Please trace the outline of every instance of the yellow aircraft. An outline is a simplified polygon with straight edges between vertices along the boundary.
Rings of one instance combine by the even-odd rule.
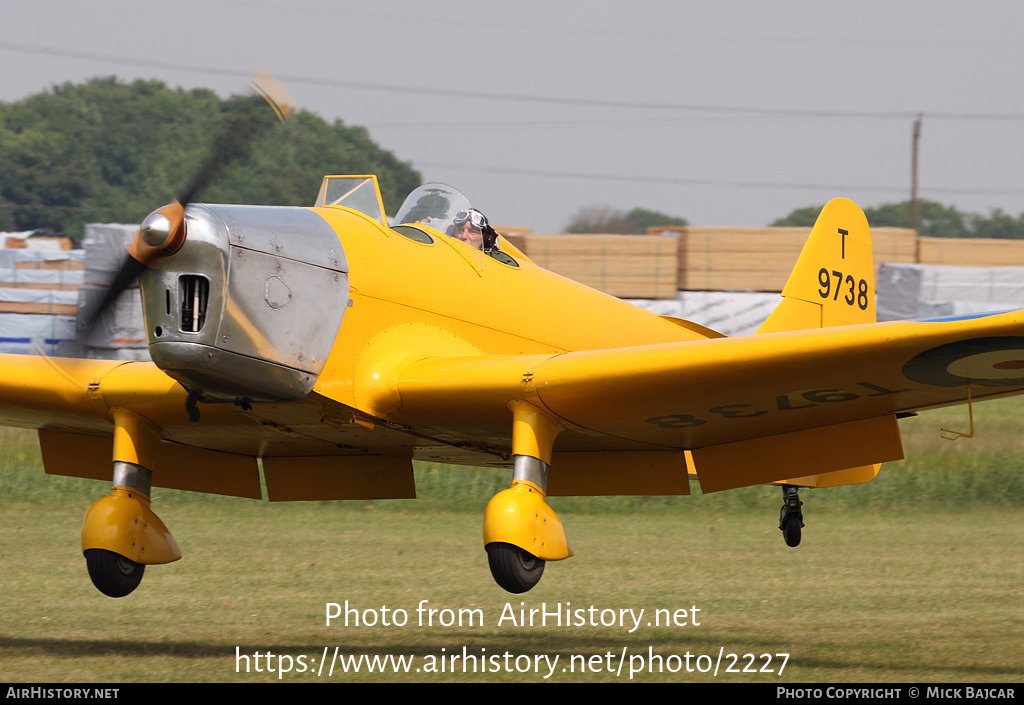
[[[90,577],[101,592],[117,598],[135,590],[146,566],[180,559],[178,543],[150,506],[152,486],[261,498],[260,463],[270,501],[400,498],[415,496],[412,460],[510,468],[511,486],[494,497],[485,511],[483,534],[492,576],[508,592],[525,592],[539,581],[546,562],[572,557],[571,543],[546,497],[557,495],[686,494],[694,476],[704,493],[773,482],[784,489],[780,525],[787,544],[797,545],[803,523],[798,488],[860,483],[873,479],[881,462],[903,458],[897,419],[919,409],[1024,392],[1024,312],[925,322],[876,323],[871,239],[865,215],[853,202],[838,198],[824,208],[783,291],[783,301],[756,335],[732,339],[691,322],[660,316],[541,269],[503,238],[485,237],[478,247],[451,236],[466,219],[491,230],[460,193],[434,183],[413,191],[390,225],[374,176],[326,176],[313,208],[192,204],[189,193],[145,218],[113,297],[138,272],[152,363],[0,355],[0,424],[37,429],[46,473],[113,480],[113,491],[93,504],[83,521],[82,542]]]

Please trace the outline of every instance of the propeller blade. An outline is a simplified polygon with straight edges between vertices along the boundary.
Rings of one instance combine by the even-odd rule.
[[[185,208],[214,178],[219,172],[238,159],[244,156],[254,141],[268,130],[274,123],[265,110],[264,103],[268,104],[278,119],[283,123],[295,110],[294,102],[283,86],[266,71],[261,70],[249,82],[255,94],[235,103],[235,110],[216,138],[208,157],[174,202],[150,214],[143,222],[123,262],[100,303],[90,316],[85,326],[85,331],[91,331],[97,321],[125,289],[148,268],[153,267],[159,260],[176,252],[185,241],[186,235],[184,220]]]
[[[269,105],[280,122],[284,122],[295,111],[294,101],[281,84],[271,75],[265,71],[259,71],[249,83],[255,93],[237,105],[237,109],[220,133],[211,151],[210,156],[194,177],[192,182],[178,195],[177,202],[184,206],[188,205],[201,190],[211,182],[216,174],[236,160],[244,156],[253,142],[274,124],[265,111],[264,104]]]
[[[108,287],[99,303],[90,315],[85,327],[86,335],[94,328],[96,323],[103,313],[107,311],[122,292],[130,286],[134,280],[148,268],[145,264],[128,255]]]

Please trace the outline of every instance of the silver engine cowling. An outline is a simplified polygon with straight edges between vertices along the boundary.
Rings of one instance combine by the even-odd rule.
[[[310,392],[336,339],[349,300],[348,265],[337,235],[325,221],[309,209],[296,207],[189,205],[186,214],[187,239],[181,249],[141,276],[140,281],[150,354],[159,367],[204,401],[286,401],[302,398]]]

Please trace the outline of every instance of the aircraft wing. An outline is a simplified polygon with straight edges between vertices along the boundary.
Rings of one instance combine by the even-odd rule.
[[[230,444],[246,421],[227,409],[212,408],[202,423],[189,425],[185,390],[151,363],[63,358],[3,353],[0,357],[0,425],[38,429],[46,472],[110,481],[115,413],[122,409],[168,429],[168,443],[162,444],[155,463],[164,470],[157,485],[250,497],[260,497],[259,475],[255,459],[231,452]],[[222,430],[220,444],[201,443],[201,437],[216,435],[215,427]],[[189,429],[186,438],[174,438],[176,429]],[[226,446],[229,452],[214,449]],[[207,472],[212,465],[218,472]]]
[[[271,500],[415,497],[411,461],[416,438],[387,429],[369,430],[351,423],[353,410],[314,394],[298,402],[253,404],[249,409],[232,404],[199,404],[198,417],[189,414],[186,390],[151,362],[95,360],[4,354],[0,356],[0,425],[37,429],[46,473],[110,481],[112,456],[117,453],[117,415],[123,411],[158,429],[160,440],[152,457],[153,486],[256,498],[263,496],[258,458],[262,458],[266,494]]]
[[[398,414],[408,424],[441,426],[450,430],[508,424],[508,400],[526,399],[558,420],[566,430],[555,442],[581,447],[581,439],[612,439],[656,448],[692,451],[694,467],[705,492],[857,467],[902,458],[896,414],[967,401],[969,388],[974,401],[1024,391],[1024,311],[933,321],[878,323],[543,356],[441,358],[424,360],[410,366],[397,376]]]
[[[473,464],[508,464],[478,450],[511,448],[510,402],[523,399],[541,409],[564,429],[555,440],[551,494],[686,493],[686,470],[697,474],[704,492],[826,474],[902,458],[896,415],[922,409],[1024,392],[1024,311],[957,319],[869,324],[601,350],[518,356],[429,357],[398,370],[388,383],[394,409],[384,415],[391,426],[368,429],[351,424],[352,410],[314,394],[302,403],[259,405],[248,413],[228,404],[201,405],[201,422],[188,420],[185,390],[151,363],[60,359],[15,355],[0,355],[0,424],[39,429],[47,472],[109,479],[113,409],[128,409],[160,427],[164,439],[156,464],[156,484],[185,489],[260,497],[257,456],[263,457],[268,486],[277,477],[272,498],[294,499],[412,495],[410,457]],[[324,478],[338,478],[336,457],[345,455],[351,484],[327,491]]]
[[[35,428],[73,429],[83,433],[110,432],[112,426],[111,407],[127,407],[145,414],[173,402],[184,411],[185,391],[151,363],[82,359],[13,354],[1,354],[0,359],[0,425]]]

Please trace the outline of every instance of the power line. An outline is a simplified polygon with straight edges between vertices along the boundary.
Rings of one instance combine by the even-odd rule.
[[[1020,39],[997,41],[988,36],[975,41],[958,35],[956,39],[907,36],[903,34],[887,36],[827,33],[822,35],[741,35],[686,31],[678,31],[675,24],[667,27],[645,22],[641,29],[626,27],[617,23],[611,27],[595,27],[583,22],[552,24],[545,19],[525,22],[516,22],[505,19],[499,22],[467,16],[455,16],[451,14],[400,12],[384,12],[331,5],[302,6],[291,0],[276,2],[253,0],[199,0],[195,3],[205,6],[216,4],[291,14],[307,15],[314,13],[319,17],[331,15],[366,20],[413,24],[417,29],[432,23],[450,31],[453,27],[482,28],[492,37],[498,32],[517,31],[522,32],[621,38],[625,36],[654,40],[719,45],[727,43],[745,45],[779,45],[789,48],[798,45],[835,47],[841,45],[861,47],[921,47],[962,48],[971,50],[1017,48],[1023,46]]]
[[[573,179],[723,188],[795,190],[813,190],[831,192],[851,192],[906,193],[906,186],[891,186],[809,183],[794,183],[711,180],[679,177],[633,176],[618,174],[603,174],[591,172],[571,172],[531,169],[520,169],[479,165],[430,162],[416,162],[418,168],[452,169],[463,171],[477,171],[489,173],[561,179]],[[946,195],[1024,195],[1024,189],[974,188],[937,187],[921,189],[929,194]]]
[[[337,88],[441,97],[599,108],[631,109],[757,116],[835,118],[862,118],[888,120],[897,119],[901,120],[914,119],[922,115],[930,119],[949,120],[1024,121],[1024,113],[970,113],[903,111],[864,111],[712,105],[649,101],[621,101],[606,99],[578,98],[563,96],[547,96],[389,84],[278,74],[277,78],[285,83]],[[248,78],[251,72],[197,66],[106,54],[47,47],[0,40],[0,50],[39,55],[60,56],[68,58],[203,74]]]

